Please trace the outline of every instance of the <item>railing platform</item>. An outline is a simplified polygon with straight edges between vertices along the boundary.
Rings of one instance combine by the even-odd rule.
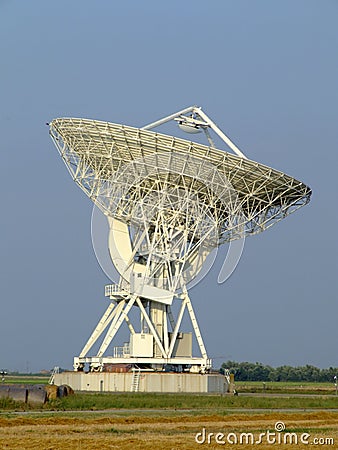
[[[108,297],[114,298],[116,297],[125,298],[131,295],[130,294],[127,290],[126,290],[122,288],[119,284],[108,284],[110,285],[105,285],[105,296]]]

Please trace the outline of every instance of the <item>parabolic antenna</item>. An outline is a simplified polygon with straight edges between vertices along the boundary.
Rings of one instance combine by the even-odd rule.
[[[261,232],[307,203],[311,195],[310,187],[283,173],[248,159],[200,108],[194,106],[180,111],[141,128],[85,119],[59,118],[50,122],[50,134],[74,180],[108,218],[110,232],[107,243],[112,261],[120,275],[119,283],[106,286],[106,294],[111,301],[107,309],[79,356],[74,358],[74,370],[82,370],[87,363],[92,370],[103,370],[106,364],[126,363],[164,371],[168,367],[195,372],[206,372],[211,367],[186,286],[198,274],[210,252],[223,243]],[[190,133],[205,132],[209,146],[171,136],[157,133],[149,130],[174,119],[182,130]],[[115,347],[112,357],[104,355],[123,322],[127,322],[130,332],[130,341],[122,347]],[[187,309],[200,351],[201,357],[192,357],[192,334],[180,331],[184,311]],[[235,154],[215,148],[209,130],[214,131]],[[141,318],[139,329],[135,329],[128,315],[133,305],[139,309]],[[96,356],[88,356],[89,351],[107,329]],[[176,319],[171,308],[174,301],[181,302]]]

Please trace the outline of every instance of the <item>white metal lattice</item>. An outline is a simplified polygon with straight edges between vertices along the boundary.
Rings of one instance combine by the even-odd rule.
[[[109,219],[111,230],[109,241],[110,254],[121,276],[119,284],[106,286],[106,295],[110,296],[111,302],[80,354],[74,361],[77,369],[88,361],[94,369],[102,368],[104,362],[125,362],[151,364],[182,364],[207,370],[211,367],[192,305],[185,286],[198,273],[211,250],[224,243],[263,231],[310,201],[311,189],[301,182],[281,172],[248,159],[199,107],[190,107],[141,128],[85,119],[61,118],[53,120],[50,125],[50,134],[73,179]],[[127,322],[131,335],[136,333],[128,315],[133,306],[139,307],[141,317],[141,334],[147,329],[154,339],[154,356],[139,359],[123,357],[103,357],[123,322]],[[173,352],[185,309],[187,309],[202,357],[177,358]],[[205,131],[209,146],[154,132],[149,130],[170,120],[176,120],[182,129],[188,132]],[[208,130],[213,130],[235,154],[216,149]],[[105,336],[95,357],[87,357],[88,353],[104,332]],[[173,297],[182,302],[175,320],[170,307]],[[143,285],[137,285],[139,275]],[[169,325],[171,329],[171,340],[169,341]]]

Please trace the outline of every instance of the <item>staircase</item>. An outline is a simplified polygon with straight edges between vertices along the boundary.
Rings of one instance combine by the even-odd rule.
[[[131,392],[137,392],[139,391],[140,377],[140,373],[141,371],[139,367],[131,369],[133,370],[132,382],[131,387]]]
[[[59,373],[60,373],[60,368],[57,366],[55,366],[51,373],[51,375],[49,379],[48,384],[53,385],[54,383],[55,375]]]

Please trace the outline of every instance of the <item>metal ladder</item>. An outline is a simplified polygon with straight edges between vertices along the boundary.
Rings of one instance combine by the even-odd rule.
[[[133,370],[132,382],[131,387],[131,392],[137,392],[139,391],[140,377],[140,373],[141,371],[139,367],[131,369]]]
[[[55,366],[53,370],[49,379],[48,384],[53,385],[54,383],[55,375],[59,373],[60,373],[60,368],[57,366]]]

